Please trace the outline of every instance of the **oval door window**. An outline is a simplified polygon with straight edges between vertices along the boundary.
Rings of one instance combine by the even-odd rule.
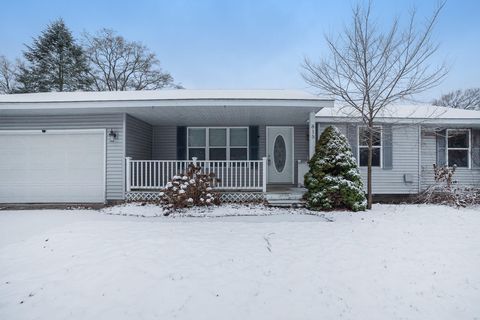
[[[275,167],[278,172],[282,172],[284,170],[286,162],[286,144],[284,139],[282,135],[278,135],[275,140],[274,144],[274,148],[273,152],[274,156],[274,163]]]

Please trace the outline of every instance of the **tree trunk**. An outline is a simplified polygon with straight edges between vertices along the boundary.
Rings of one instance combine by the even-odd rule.
[[[367,209],[372,209],[373,196],[372,195],[372,162],[373,152],[372,154],[373,148],[373,127],[369,124],[368,131],[369,136],[368,143],[368,152],[367,173]]]

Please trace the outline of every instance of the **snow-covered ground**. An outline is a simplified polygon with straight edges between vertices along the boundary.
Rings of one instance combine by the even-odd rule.
[[[295,211],[234,206],[209,210],[196,210],[168,217],[155,217],[157,208],[151,206],[139,207],[131,205],[100,210],[62,210],[0,211],[0,319],[286,319],[480,319],[480,211],[473,209],[456,209],[438,206],[397,206],[377,205],[373,211],[359,213],[333,212],[322,216],[303,210]]]

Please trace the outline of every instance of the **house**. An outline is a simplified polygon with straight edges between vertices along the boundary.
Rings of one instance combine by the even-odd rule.
[[[0,203],[97,203],[154,198],[172,176],[182,173],[190,163],[197,163],[207,172],[215,173],[217,180],[216,186],[225,201],[262,199],[276,193],[285,201],[302,195],[292,187],[303,184],[303,175],[308,168],[306,162],[313,153],[316,139],[326,125],[335,124],[348,137],[365,178],[365,147],[361,145],[362,126],[357,115],[334,107],[333,100],[314,96],[301,91],[279,90],[165,90],[161,91],[43,93],[0,96]],[[379,142],[375,147],[373,182],[374,194],[415,194],[433,182],[432,163],[457,164],[458,168],[456,176],[460,183],[468,185],[480,185],[480,112],[411,106],[397,106],[379,118],[378,125]]]
[[[457,166],[454,178],[459,185],[480,187],[480,111],[475,111],[440,107],[425,105],[392,105],[379,112],[376,121],[378,130],[375,130],[376,140],[373,155],[372,182],[373,193],[377,195],[409,195],[421,192],[434,183],[434,164],[440,165]],[[367,172],[366,168],[367,156],[367,147],[361,143],[363,130],[361,119],[358,114],[350,108],[341,107],[320,110],[316,116],[317,132],[321,132],[326,125],[335,125],[346,135],[359,164],[362,177],[366,182]]]
[[[151,198],[159,195],[148,191],[159,190],[173,176],[182,172],[194,160],[207,171],[216,173],[218,180],[217,189],[227,191],[223,196],[225,200],[262,198],[266,190],[277,185],[293,186],[304,179],[298,177],[298,163],[306,161],[313,152],[315,135],[314,127],[315,114],[323,108],[333,108],[333,100],[320,98],[300,91],[278,90],[226,90],[222,91],[202,90],[165,90],[159,91],[41,93],[0,96],[0,203],[63,203],[112,202],[132,199]]]

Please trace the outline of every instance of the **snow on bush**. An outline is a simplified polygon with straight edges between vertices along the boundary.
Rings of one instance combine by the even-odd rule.
[[[435,184],[431,185],[423,192],[419,195],[419,202],[424,203],[449,205],[459,207],[471,206],[480,204],[480,188],[476,187],[458,186],[456,180],[454,180],[454,176],[456,169],[455,165],[451,167],[445,166],[440,166],[433,164]]]
[[[306,194],[307,208],[314,210],[329,210],[339,208],[346,208],[354,211],[365,210],[367,205],[363,186],[357,164],[353,156],[351,149],[345,136],[335,127],[329,126],[323,132],[316,145],[315,152],[309,163],[310,170],[305,176],[305,185],[308,190]]]
[[[175,176],[166,185],[164,189],[160,194],[162,204],[166,205],[168,209],[179,209],[188,207],[218,205],[220,204],[220,195],[212,191],[212,187],[215,182],[215,173],[206,174],[202,172],[201,167],[190,164],[187,170],[184,174]]]

